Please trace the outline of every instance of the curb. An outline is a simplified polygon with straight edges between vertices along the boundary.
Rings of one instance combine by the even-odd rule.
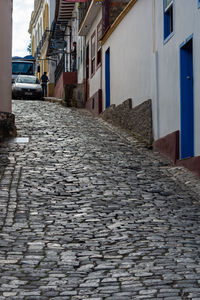
[[[58,103],[62,105],[64,104],[64,100],[62,99],[57,98],[53,97],[44,97],[44,101],[54,103]]]

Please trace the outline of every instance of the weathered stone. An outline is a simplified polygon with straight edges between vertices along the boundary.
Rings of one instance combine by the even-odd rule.
[[[112,124],[117,125],[124,129],[128,130],[141,140],[145,142],[149,146],[151,146],[153,141],[152,124],[152,115],[151,100],[148,100],[137,106],[132,109],[132,99],[128,99],[118,106],[112,105],[101,114],[101,117],[105,120],[112,123]]]

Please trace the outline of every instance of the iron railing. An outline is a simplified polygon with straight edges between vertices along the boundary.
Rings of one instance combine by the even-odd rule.
[[[56,84],[60,77],[62,73],[67,72],[71,72],[71,54],[69,53],[64,53],[61,58],[59,62],[55,71],[55,84]]]

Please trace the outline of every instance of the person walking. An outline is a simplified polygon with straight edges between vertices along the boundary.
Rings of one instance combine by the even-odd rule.
[[[73,42],[73,48],[71,52],[72,66],[72,72],[75,72],[76,70],[76,59],[77,55],[76,51],[77,53],[76,46],[76,42]]]
[[[40,80],[41,80],[42,89],[43,95],[43,97],[47,97],[47,83],[49,80],[47,74],[47,72],[44,72],[43,75],[42,75]]]

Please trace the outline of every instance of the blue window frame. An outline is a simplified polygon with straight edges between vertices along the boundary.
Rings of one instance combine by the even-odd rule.
[[[198,8],[200,8],[200,0],[197,0]]]
[[[174,29],[174,0],[163,0],[164,19],[164,41],[166,41],[173,35]]]

